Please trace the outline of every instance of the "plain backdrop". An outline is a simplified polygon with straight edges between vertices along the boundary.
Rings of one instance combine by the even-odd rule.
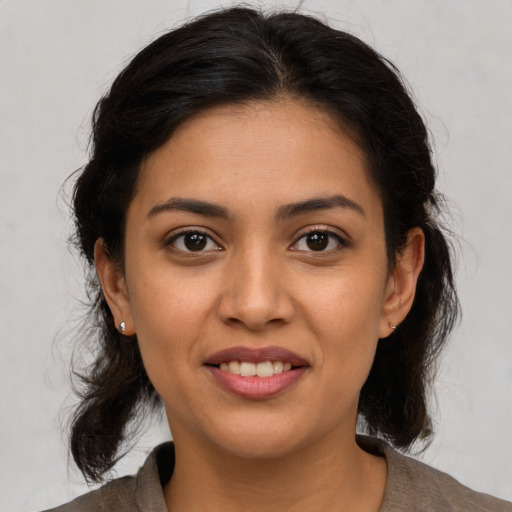
[[[73,326],[81,312],[82,266],[65,244],[70,231],[66,201],[59,189],[68,175],[86,162],[90,115],[97,100],[128,59],[145,44],[188,17],[227,3],[210,0],[0,0],[0,501],[0,510],[26,512],[59,504],[88,489],[68,460],[65,430],[70,406],[75,402],[68,381]],[[438,186],[451,199],[451,227],[461,236],[458,280],[464,316],[441,363],[432,404],[437,436],[422,458],[476,489],[512,500],[512,264],[512,180],[511,165],[512,143],[512,0],[312,0],[301,3],[304,12],[322,13],[334,26],[350,31],[377,48],[401,69],[431,130],[440,177]],[[120,464],[119,475],[136,471],[148,448],[169,435],[165,426],[156,421],[131,455]],[[282,2],[281,6],[297,7],[297,2]],[[274,6],[273,1],[254,5]]]

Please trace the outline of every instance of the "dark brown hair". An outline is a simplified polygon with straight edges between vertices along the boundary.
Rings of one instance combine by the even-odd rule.
[[[118,332],[94,272],[94,244],[101,236],[111,257],[122,266],[125,213],[134,194],[141,161],[170,138],[178,125],[188,118],[215,105],[272,99],[284,95],[306,100],[325,110],[355,139],[366,155],[370,174],[381,195],[384,208],[386,244],[390,266],[405,244],[408,230],[419,225],[426,237],[426,258],[412,309],[406,319],[388,339],[379,342],[374,363],[360,396],[359,413],[368,433],[380,436],[405,450],[418,438],[428,438],[432,430],[427,408],[427,393],[436,358],[458,315],[458,302],[454,286],[450,246],[436,218],[441,199],[434,189],[435,175],[426,128],[395,67],[367,45],[350,34],[331,28],[314,18],[290,12],[267,14],[246,8],[233,8],[208,14],[163,35],[141,51],[120,74],[94,111],[91,157],[76,181],[74,200],[76,242],[91,271],[90,285],[92,327],[89,331],[96,344],[95,362],[82,376],[81,400],[73,417],[70,446],[75,461],[87,479],[98,481],[119,457],[120,444],[131,437],[126,427],[136,421],[145,405],[156,406],[160,401],[145,372],[135,336],[129,341]]]

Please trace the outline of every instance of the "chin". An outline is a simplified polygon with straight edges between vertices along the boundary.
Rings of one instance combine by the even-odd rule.
[[[240,423],[234,429],[233,426],[225,428],[213,435],[211,439],[217,447],[233,456],[248,459],[258,459],[265,460],[285,457],[301,450],[309,444],[314,443],[315,436],[304,431],[289,423],[284,425],[270,420],[261,419],[250,424]]]

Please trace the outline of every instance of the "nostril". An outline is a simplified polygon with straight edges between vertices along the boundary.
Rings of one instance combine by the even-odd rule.
[[[258,330],[271,325],[278,325],[286,321],[293,313],[292,302],[281,285],[279,279],[274,270],[269,274],[269,268],[273,268],[264,255],[257,259],[251,251],[250,265],[245,265],[248,262],[244,260],[244,267],[235,272],[225,279],[223,288],[218,298],[217,311],[221,320],[234,326],[242,324],[251,330]]]

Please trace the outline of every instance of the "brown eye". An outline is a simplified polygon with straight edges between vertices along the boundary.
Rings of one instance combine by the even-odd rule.
[[[306,238],[306,243],[309,248],[314,251],[322,251],[328,246],[329,242],[329,236],[327,233],[316,232],[308,234]]]
[[[221,249],[210,236],[204,233],[196,231],[191,231],[177,235],[171,239],[169,244],[175,250],[187,253],[194,252],[212,251]]]
[[[291,250],[305,252],[322,252],[331,251],[345,247],[348,245],[340,236],[332,232],[319,230],[317,231],[312,231],[300,237],[298,241],[293,246]]]
[[[188,234],[184,235],[184,239],[183,241],[186,248],[191,251],[199,251],[203,250],[206,246],[207,242],[207,238],[205,235],[198,233]]]

